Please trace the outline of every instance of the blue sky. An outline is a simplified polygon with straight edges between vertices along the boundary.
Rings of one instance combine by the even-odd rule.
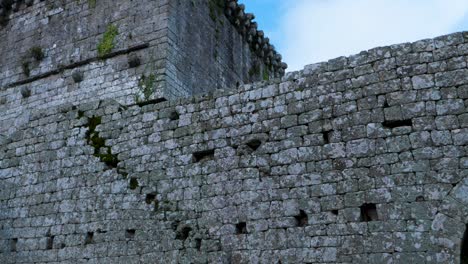
[[[302,69],[305,65],[328,60],[336,57],[351,55],[370,48],[434,37],[459,31],[468,30],[468,0],[285,0],[238,0],[246,6],[246,12],[254,13],[260,29],[264,31],[278,51],[283,55],[283,60],[289,64],[288,71]]]

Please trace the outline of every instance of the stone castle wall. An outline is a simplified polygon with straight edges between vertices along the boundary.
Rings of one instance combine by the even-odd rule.
[[[8,121],[8,130],[2,122],[0,141],[0,263],[330,263],[460,263],[462,241],[468,221],[468,67],[468,33],[464,32],[421,41],[373,49],[356,55],[307,66],[303,71],[290,73],[285,78],[239,86],[238,90],[220,91],[195,97],[139,106],[124,106],[111,100],[97,101],[76,105],[66,102],[58,106],[27,112]]]
[[[98,99],[113,99],[123,104],[130,104],[145,100],[140,83],[142,76],[154,76],[154,92],[149,99],[163,97],[161,89],[165,84],[164,76],[167,47],[167,31],[169,7],[168,1],[163,0],[153,1],[119,1],[119,5],[112,1],[68,1],[36,1],[31,5],[21,4],[14,10],[9,11],[9,19],[0,28],[0,94],[0,119],[8,119],[34,109],[54,107],[64,103],[80,104]],[[132,56],[139,59],[139,65],[131,67],[129,61]],[[98,50],[101,44],[104,48],[99,54]],[[107,31],[109,43],[105,43]]]
[[[179,0],[146,0],[124,1],[98,0],[15,1],[0,0],[0,110],[3,114],[0,119],[10,119],[28,109],[39,109],[52,107],[71,102],[76,105],[100,99],[112,99],[124,105],[129,105],[186,96],[240,84],[282,75],[285,66],[278,57],[275,62],[278,67],[269,66],[271,61],[266,55],[262,57],[250,46],[248,36],[239,31],[252,21],[245,19],[238,25],[231,22],[226,14],[228,9],[224,1],[204,0],[183,1]],[[274,55],[278,56],[271,45],[266,45],[266,49],[273,49]]]

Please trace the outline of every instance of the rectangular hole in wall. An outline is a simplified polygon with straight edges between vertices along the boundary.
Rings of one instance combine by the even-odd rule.
[[[459,263],[464,264],[468,264],[468,225],[467,223],[464,234],[462,241],[461,248],[461,254],[460,258],[461,262]]]
[[[194,162],[198,162],[203,161],[210,160],[214,159],[214,149],[210,149],[212,150],[207,150],[195,152],[193,154],[193,160]]]
[[[179,240],[185,240],[189,237],[190,233],[192,230],[192,228],[188,226],[184,226],[180,228],[177,228],[176,232],[176,236],[175,238]]]
[[[262,141],[258,139],[253,139],[249,141],[245,144],[253,151],[255,151],[262,145]]]
[[[238,222],[240,223],[236,224],[236,234],[247,234],[247,229],[246,222]]]
[[[202,239],[200,238],[196,238],[195,241],[196,244],[195,247],[199,252],[201,249],[202,243]]]
[[[152,193],[148,193],[150,194],[146,194],[146,196],[145,200],[146,204],[151,204],[154,200],[155,202],[156,196],[156,194]]]
[[[378,216],[377,209],[375,204],[364,204],[360,207],[361,217],[361,221],[363,222],[378,221]]]
[[[399,127],[409,126],[412,127],[412,120],[410,119],[406,119],[408,120],[402,120],[384,121],[382,124],[383,127],[391,129]]]
[[[18,238],[13,238],[12,240],[11,238],[10,245],[10,251],[12,252],[16,252],[17,250],[17,246]]]
[[[323,132],[322,132],[324,144],[328,144],[330,143],[331,133],[333,131],[325,131]]]
[[[86,237],[84,243],[86,245],[91,244],[95,241],[93,241],[94,233],[92,232],[87,232]]]
[[[141,107],[145,106],[146,105],[156,104],[167,101],[167,99],[163,98],[160,98],[156,99],[148,100],[146,101],[137,103],[138,106]]]
[[[47,239],[47,241],[46,250],[50,250],[53,249],[54,237],[55,236],[49,236]]]
[[[129,239],[133,239],[135,235],[136,231],[135,229],[127,229],[125,235],[126,238]]]
[[[307,225],[308,223],[308,215],[304,212],[306,211],[300,210],[299,214],[296,217],[295,215],[296,222],[296,226],[301,227],[303,227]]]

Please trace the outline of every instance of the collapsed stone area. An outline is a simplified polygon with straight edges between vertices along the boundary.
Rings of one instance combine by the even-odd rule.
[[[124,106],[109,99],[75,105],[70,103],[35,111],[24,111],[0,136],[0,263],[459,263],[466,258],[466,226],[468,222],[468,67],[468,31],[426,40],[372,49],[356,55],[307,66],[302,71],[289,73],[281,79],[244,85],[234,90],[219,91],[199,96],[143,105]]]

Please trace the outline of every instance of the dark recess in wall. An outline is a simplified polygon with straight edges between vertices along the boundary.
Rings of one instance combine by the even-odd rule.
[[[247,146],[253,151],[255,151],[261,146],[262,142],[263,141],[256,139],[254,139],[247,142]]]
[[[11,238],[10,245],[10,251],[12,252],[16,252],[17,250],[17,246],[18,238],[13,238],[12,240]]]
[[[214,158],[214,151],[212,148],[211,150],[207,150],[195,152],[193,154],[193,160],[194,162],[198,162],[208,160],[210,160]]]
[[[47,242],[46,249],[49,250],[53,249],[54,236],[50,236],[47,238]]]
[[[303,227],[307,225],[308,223],[308,215],[304,212],[306,211],[300,210],[299,215],[295,216],[296,221],[296,225],[299,227]]]
[[[95,241],[93,241],[94,233],[95,232],[87,232],[84,244],[86,245],[91,244]]]
[[[324,144],[328,144],[330,143],[331,131],[324,131],[323,133],[322,131],[323,137]]]
[[[377,209],[375,204],[366,204],[368,203],[364,204],[360,207],[361,215],[361,221],[363,222],[378,221],[378,216]]]
[[[461,255],[460,260],[461,258],[461,264],[468,264],[468,225],[467,223],[466,227],[462,241],[461,248]]]
[[[383,127],[388,128],[393,128],[407,126],[412,126],[412,120],[410,119],[408,120],[399,120],[389,121],[385,121],[382,123]]]
[[[176,236],[175,238],[179,240],[186,240],[189,236],[189,235],[192,230],[192,228],[188,226],[184,226],[180,228],[176,231]]]
[[[240,223],[236,224],[236,234],[247,234],[247,229],[246,222],[238,222]]]
[[[126,238],[129,239],[133,239],[136,233],[136,230],[134,229],[127,229],[125,235]]]

